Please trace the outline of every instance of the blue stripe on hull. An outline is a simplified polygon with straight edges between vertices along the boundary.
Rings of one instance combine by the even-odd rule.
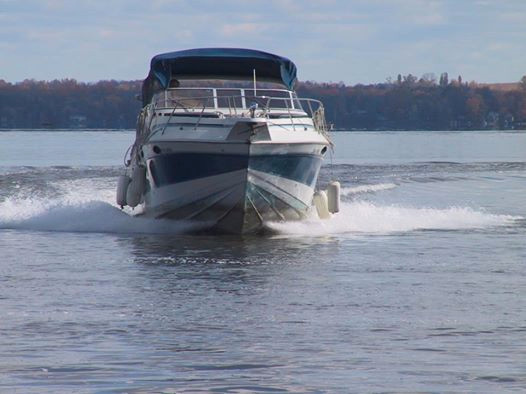
[[[221,174],[246,169],[250,169],[275,175],[302,183],[312,188],[315,186],[322,160],[319,156],[304,154],[280,155],[260,155],[256,156],[209,153],[176,153],[160,155],[149,161],[149,168],[156,186],[158,187]]]
[[[221,174],[239,170],[246,169],[248,165],[248,155],[235,155],[221,154],[199,153],[177,153],[173,154],[166,154],[156,157],[149,161],[149,168],[156,186],[159,187],[163,186]]]
[[[268,155],[252,156],[249,161],[249,168],[255,170],[275,175],[295,181],[306,185],[312,188],[315,186],[322,160],[320,156],[295,154],[293,155]]]

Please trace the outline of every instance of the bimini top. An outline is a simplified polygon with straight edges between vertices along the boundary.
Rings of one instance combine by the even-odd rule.
[[[234,79],[251,80],[255,69],[257,80],[280,83],[292,89],[296,80],[296,67],[293,62],[286,58],[260,51],[248,49],[228,48],[204,48],[202,49],[192,49],[156,55],[151,61],[149,74],[143,85],[143,101],[149,101],[155,90],[168,88],[171,79]]]

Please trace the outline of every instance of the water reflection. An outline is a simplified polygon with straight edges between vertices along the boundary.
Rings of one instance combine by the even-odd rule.
[[[234,264],[242,265],[257,264],[262,265],[276,263],[295,263],[302,260],[300,256],[307,256],[329,246],[337,244],[338,240],[334,238],[309,238],[278,236],[232,236],[224,235],[218,236],[196,235],[142,235],[131,238],[132,252],[135,257],[135,262],[142,264],[170,264],[174,265],[191,263],[198,264]],[[121,242],[129,242],[130,238],[124,238]]]
[[[147,312],[167,315],[173,314],[173,310],[192,308],[202,309],[203,303],[212,306],[219,302],[218,309],[234,309],[241,299],[226,297],[226,294],[250,297],[266,291],[279,283],[284,284],[288,281],[296,281],[306,270],[306,266],[319,261],[320,257],[326,259],[338,249],[338,240],[329,238],[298,238],[267,236],[255,236],[163,235],[138,235],[117,238],[117,243],[130,251],[135,268],[126,272],[128,286],[135,293],[138,288],[144,297],[144,303],[156,305]],[[232,308],[228,308],[228,303],[232,303]],[[164,310],[169,305],[170,311]]]

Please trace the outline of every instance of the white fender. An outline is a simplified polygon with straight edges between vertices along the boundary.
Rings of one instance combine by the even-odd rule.
[[[331,216],[328,210],[328,204],[327,195],[325,191],[318,191],[314,193],[313,201],[314,205],[316,208],[318,215],[320,219],[327,219],[331,217]]]
[[[340,183],[337,181],[333,181],[329,183],[327,190],[328,207],[328,211],[332,213],[338,213],[340,210]]]
[[[131,180],[127,175],[120,175],[118,179],[116,198],[116,201],[119,206],[123,207],[127,205],[126,197],[129,184],[130,184]]]
[[[127,203],[131,208],[136,207],[140,203],[145,189],[146,179],[146,168],[142,166],[136,166],[133,171],[130,183],[127,190],[126,199]]]

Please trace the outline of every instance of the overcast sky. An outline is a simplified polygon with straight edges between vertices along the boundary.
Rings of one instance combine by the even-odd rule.
[[[72,78],[82,81],[143,79],[147,75],[150,58],[156,54],[189,48],[223,46],[259,49],[288,57],[297,64],[299,80],[344,82],[348,84],[384,82],[389,76],[395,79],[398,73],[420,76],[426,72],[438,75],[446,70],[455,79],[460,73],[465,81],[492,82],[517,82],[526,72],[526,0],[263,0],[29,0],[0,0],[0,78],[12,82],[33,78],[40,80]]]

